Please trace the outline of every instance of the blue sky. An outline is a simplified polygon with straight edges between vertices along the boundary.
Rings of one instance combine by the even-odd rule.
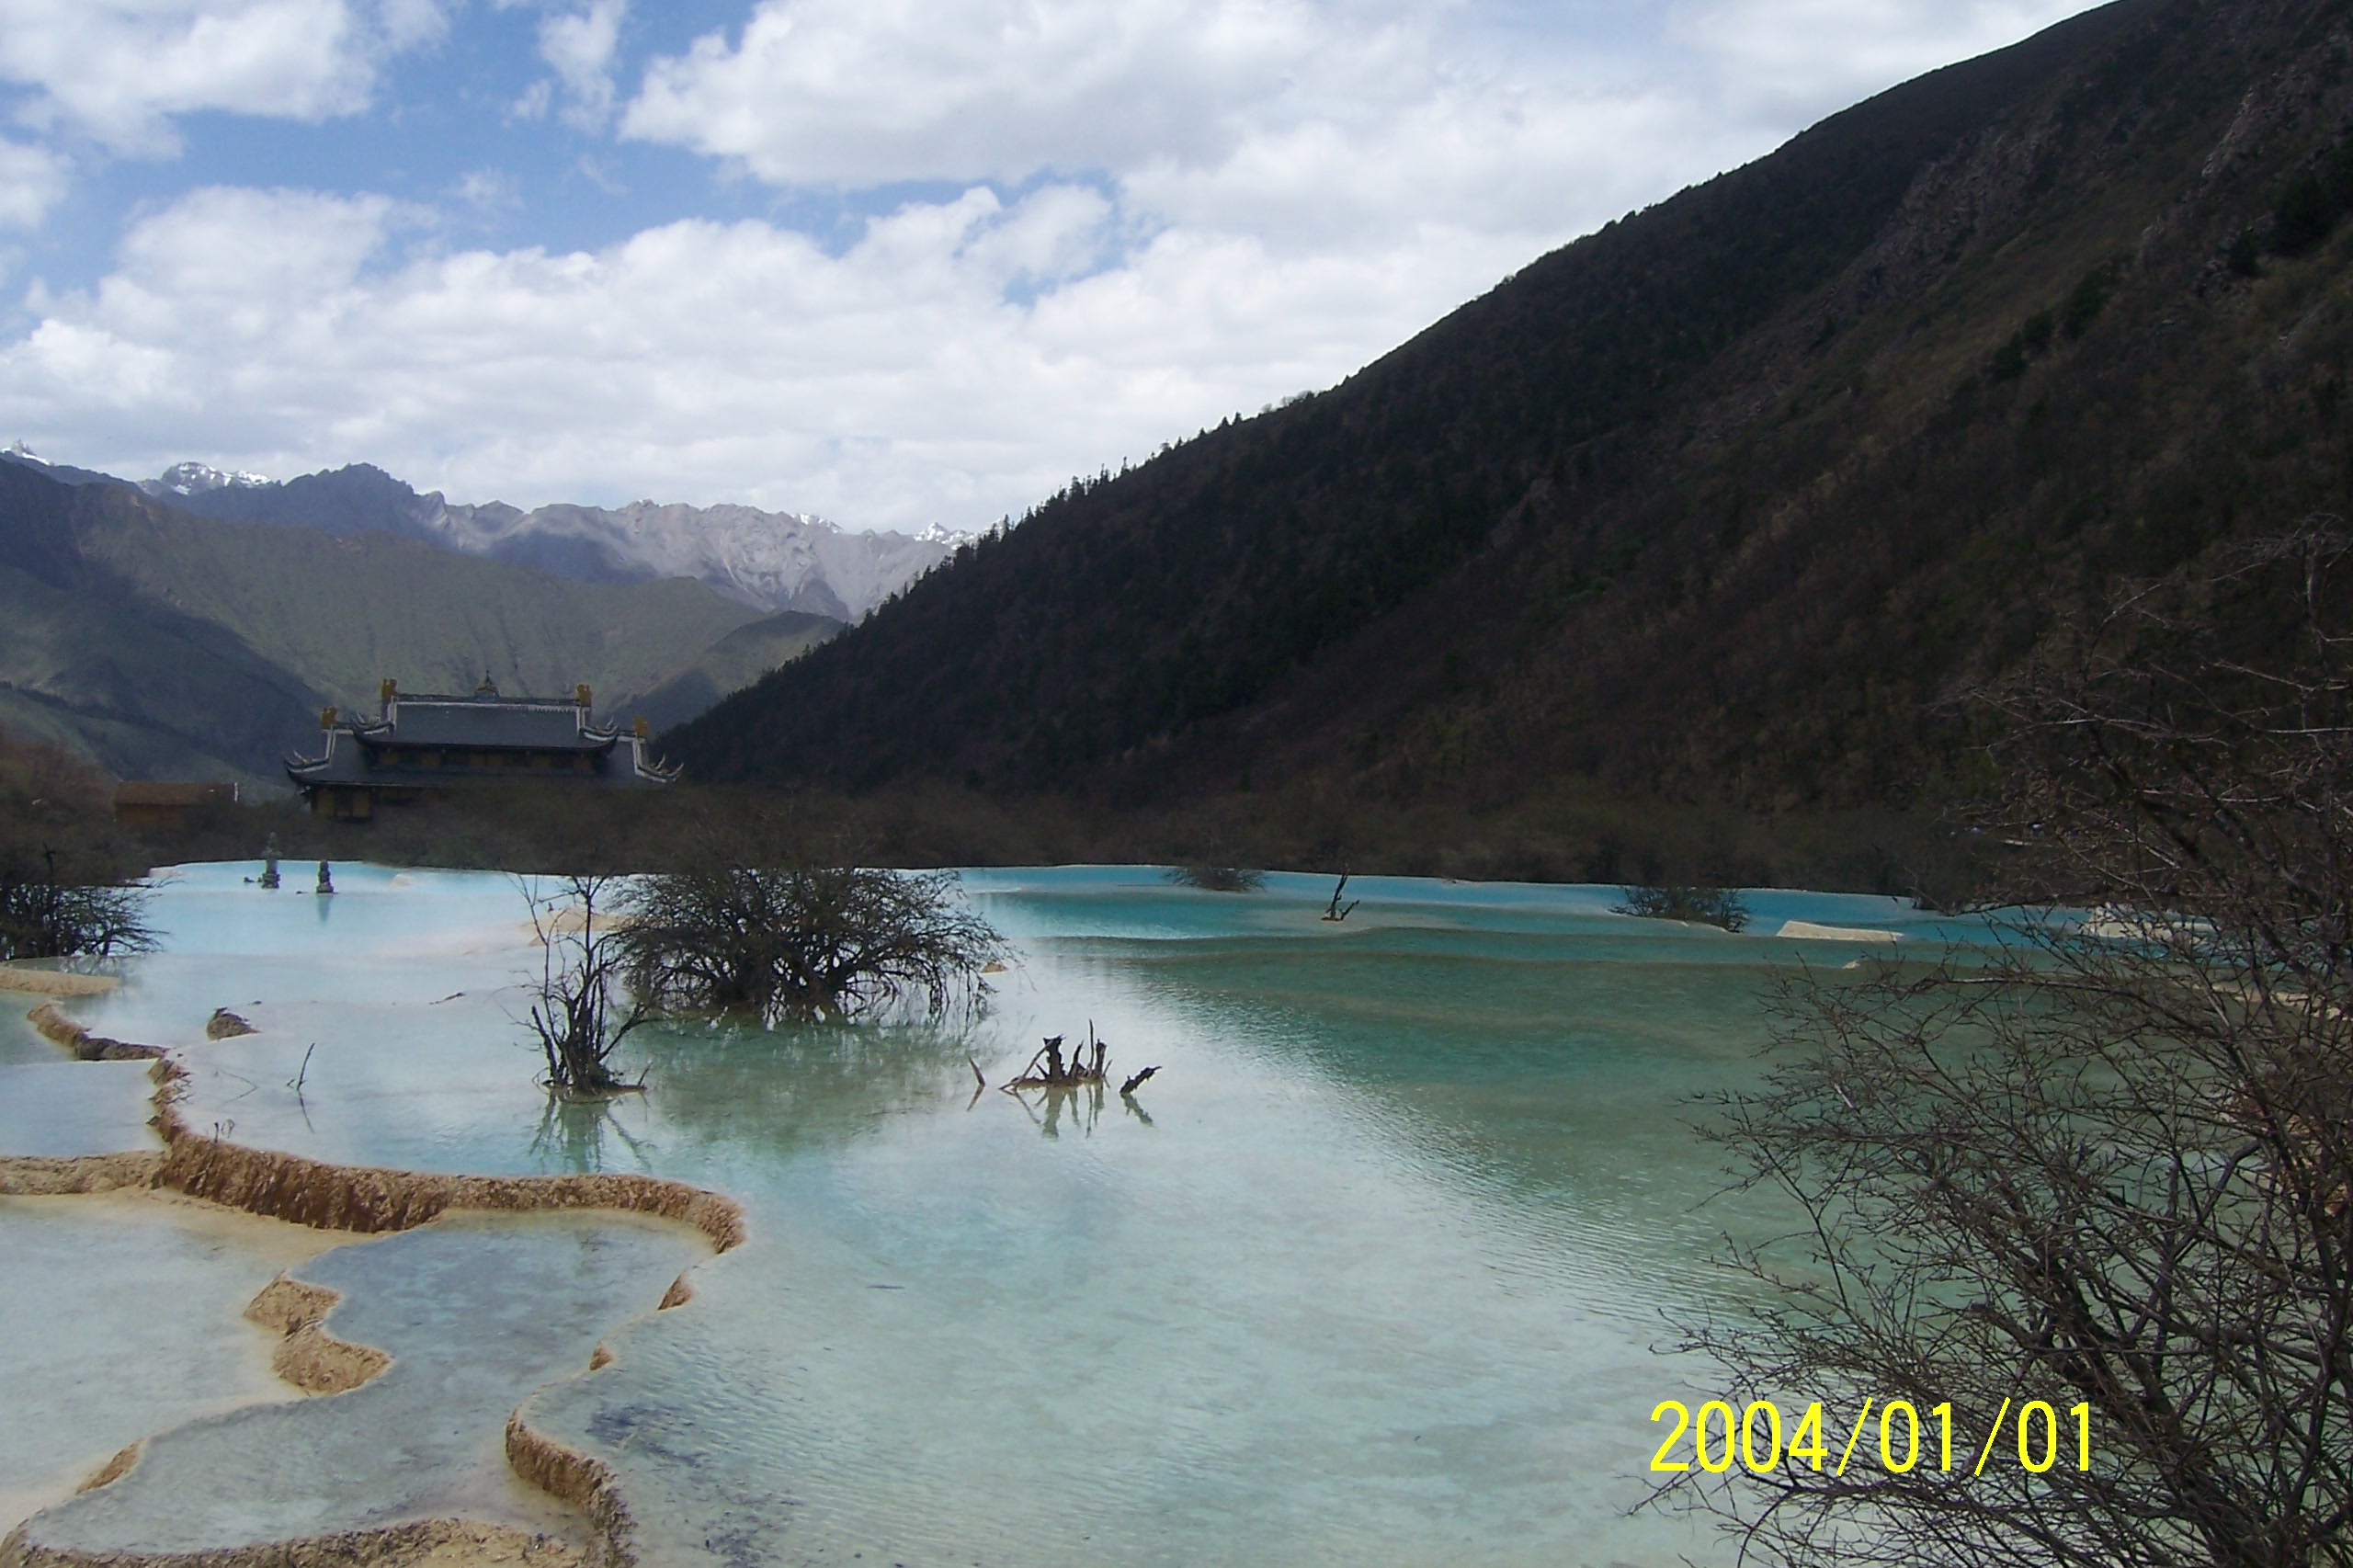
[[[1555,244],[1767,150],[1823,115],[1927,69],[2013,41],[2085,6],[2077,0],[0,0],[0,441],[137,477],[185,458],[281,475],[365,460],[463,501],[730,501],[824,515],[851,527],[980,526],[1088,472],[1350,371]]]

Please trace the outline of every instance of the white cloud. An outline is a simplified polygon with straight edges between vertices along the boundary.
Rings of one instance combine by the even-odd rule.
[[[623,119],[623,133],[742,161],[762,178],[783,184],[855,185],[906,179],[1019,179],[1043,169],[1119,168],[1154,158],[1199,159],[1222,155],[1241,133],[1238,116],[1285,93],[1287,76],[1378,37],[1377,27],[1341,36],[1302,0],[762,0],[734,43],[716,32],[699,40],[685,56],[654,60]]]
[[[517,98],[508,109],[509,119],[529,123],[545,119],[552,103],[555,84],[546,78],[531,83]]]
[[[2083,0],[1687,0],[1672,12],[1667,37],[1715,63],[1727,105],[1785,119],[1811,119],[1929,70],[2015,42],[2090,6]]]
[[[1441,84],[1428,96],[1361,126],[1313,121],[1253,134],[1214,164],[1188,165],[1171,158],[1144,165],[1120,180],[1124,202],[1164,222],[1256,237],[1285,249],[1321,250],[1381,242],[1418,227],[1438,226],[1542,247],[1765,151],[1772,138],[1752,129],[1697,125],[1688,98],[1673,92],[1612,93],[1561,83],[1547,91]]]
[[[1025,180],[1091,170],[1104,178],[1129,226],[1146,234],[1172,225],[1249,237],[1287,255],[1396,243],[1429,227],[1537,247],[1767,150],[1774,135],[1751,125],[1714,127],[1701,86],[1688,79],[1628,85],[1617,57],[1480,32],[1468,7],[1438,0],[1131,0],[1118,6],[1072,0],[761,0],[738,38],[704,36],[685,55],[654,60],[621,119],[622,135],[689,146],[784,187],[858,186],[889,180]]]
[[[485,167],[467,171],[452,189],[453,197],[476,212],[518,210],[523,204],[517,184],[512,176],[498,169]]]
[[[378,27],[384,47],[396,53],[439,43],[448,37],[450,22],[440,0],[377,0]]]
[[[542,18],[539,37],[540,56],[555,72],[568,93],[565,119],[580,130],[600,131],[611,114],[615,95],[612,68],[627,0],[596,0],[584,11],[556,13]]]
[[[621,133],[690,147],[789,189],[919,179],[971,188],[866,221],[843,246],[768,222],[666,223],[596,252],[453,250],[429,217],[383,200],[214,187],[133,222],[109,274],[85,289],[28,291],[29,333],[0,347],[0,426],[67,460],[143,473],[187,456],[276,473],[365,460],[464,499],[748,501],[877,526],[973,525],[1024,507],[1068,477],[1351,371],[1555,244],[1760,153],[1825,111],[1927,67],[2022,36],[2081,0],[1689,0],[1672,11],[1619,10],[1609,49],[1457,0],[760,0],[741,32],[654,62],[620,116]],[[512,113],[611,122],[623,0],[498,0],[537,6],[550,70]],[[494,169],[477,168],[451,199],[488,209],[512,199]]]
[[[1348,187],[1385,184],[1392,215],[1438,194],[1456,202],[1483,189],[1529,185],[1514,171],[1625,157],[1644,170],[1678,165],[1676,150],[1733,132],[1790,134],[1813,118],[1918,73],[2017,40],[2088,6],[2087,0],[1692,0],[1614,13],[1608,40],[1592,42],[1593,21],[1449,0],[760,0],[738,32],[704,35],[683,54],[653,60],[621,119],[621,133],[733,160],[774,185],[851,187],[898,180],[1025,180],[1043,171],[1172,174],[1195,186],[1216,168],[1261,185],[1273,165],[1336,165]],[[1611,131],[1613,115],[1672,104],[1669,115]],[[1452,177],[1442,188],[1409,177],[1417,168]]]
[[[975,524],[1023,507],[1069,476],[1352,369],[1370,345],[1397,340],[1520,258],[1513,252],[1433,232],[1355,254],[1284,257],[1246,238],[1165,233],[1114,268],[1072,277],[1112,235],[1117,217],[1098,191],[1053,185],[1008,206],[984,188],[878,219],[841,255],[767,222],[676,222],[596,254],[469,251],[396,261],[391,243],[404,215],[389,203],[282,192],[204,190],[133,227],[113,272],[92,290],[34,296],[39,325],[0,353],[0,423],[43,448],[142,473],[193,453],[278,473],[363,459],[469,498],[738,500],[829,511],[858,525]],[[1027,303],[1007,299],[1026,279],[1042,290]]]
[[[116,153],[166,154],[177,147],[169,117],[206,108],[316,121],[358,112],[367,105],[380,58],[388,48],[415,46],[436,37],[441,12],[423,0],[390,0],[373,20],[347,0],[0,0],[0,79],[34,91],[19,116],[36,129],[85,134]]]
[[[0,228],[36,228],[66,188],[67,170],[64,161],[45,147],[0,138]]]

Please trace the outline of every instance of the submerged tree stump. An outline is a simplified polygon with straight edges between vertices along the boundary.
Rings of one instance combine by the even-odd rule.
[[[1063,1091],[1087,1086],[1098,1086],[1108,1083],[1108,1043],[1095,1035],[1091,1021],[1087,1040],[1074,1049],[1065,1060],[1063,1036],[1048,1037],[1020,1074],[1002,1086],[1007,1092],[1035,1089]],[[1126,1080],[1120,1091],[1124,1097],[1160,1069],[1156,1066],[1147,1067]]]

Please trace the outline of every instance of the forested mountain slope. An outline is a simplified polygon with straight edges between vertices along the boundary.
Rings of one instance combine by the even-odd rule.
[[[1914,801],[1950,761],[1949,733],[1927,715],[1955,682],[2015,659],[2057,615],[2118,574],[2161,570],[2220,538],[2346,506],[2353,408],[2345,396],[2353,164],[2342,150],[2353,94],[2343,0],[2123,0],[2004,51],[1919,79],[1824,122],[1772,154],[1550,255],[1334,390],[1184,443],[1133,472],[1074,485],[1009,532],[972,546],[854,630],[679,730],[669,744],[705,776],[871,785],[933,775],[1003,791],[1074,788],[1135,801],[1310,779],[1369,796],[1493,803],[1595,778],[1616,789],[1775,809]]]

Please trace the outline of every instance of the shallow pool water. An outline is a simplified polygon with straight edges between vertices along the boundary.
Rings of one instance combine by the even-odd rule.
[[[1017,949],[984,1018],[939,1028],[645,1030],[626,1051],[649,1090],[604,1108],[551,1106],[537,1087],[522,986],[538,962],[519,889],[505,878],[338,867],[334,898],[250,886],[254,865],[190,868],[166,881],[155,906],[167,950],[132,963],[122,990],[67,1006],[104,1033],[179,1045],[194,1074],[184,1115],[240,1140],[344,1160],[466,1171],[643,1170],[723,1188],[747,1204],[751,1242],[699,1271],[699,1299],[619,1335],[620,1364],[537,1396],[533,1418],[620,1472],[648,1563],[1595,1563],[1724,1556],[1714,1540],[1628,1507],[1642,1496],[1655,1403],[1705,1392],[1706,1369],[1654,1351],[1727,1286],[1708,1262],[1720,1233],[1774,1222],[1755,1206],[1711,1204],[1719,1163],[1690,1131],[1691,1096],[1753,1082],[1762,988],[1801,960],[1832,968],[1882,947],[1688,928],[1614,915],[1617,891],[1357,879],[1346,924],[1320,921],[1329,881],[1281,876],[1248,897],[1189,892],[1121,867],[966,873],[967,893]],[[973,1084],[1010,1077],[1045,1034],[1086,1035],[1109,1040],[1114,1074],[1161,1066],[1137,1096],[1014,1096]],[[1756,932],[1795,919],[1936,943],[1972,934],[1884,899],[1756,892]],[[226,1004],[261,1027],[256,1037],[204,1043],[202,1020]]]
[[[39,1516],[28,1528],[37,1546],[95,1557],[201,1551],[457,1517],[545,1533],[563,1528],[563,1510],[513,1476],[505,1460],[502,1431],[516,1404],[541,1384],[584,1372],[596,1342],[613,1323],[653,1311],[676,1272],[706,1247],[682,1228],[601,1215],[459,1216],[417,1230],[340,1248],[296,1267],[294,1276],[342,1293],[325,1325],[335,1335],[389,1352],[392,1365],[364,1387],[335,1395],[249,1408],[184,1426],[155,1437],[128,1476]]]
[[[246,1305],[275,1274],[314,1251],[305,1233],[197,1206],[139,1197],[0,1198],[0,1536],[36,1508],[60,1501],[125,1446],[159,1429],[210,1413],[295,1396],[271,1372],[269,1337],[241,1316]]]
[[[0,1155],[74,1156],[156,1148],[160,1142],[148,1124],[153,1114],[152,1064],[146,1062],[81,1062],[60,1059],[63,1053],[50,1046],[47,1060],[0,1063]]]

